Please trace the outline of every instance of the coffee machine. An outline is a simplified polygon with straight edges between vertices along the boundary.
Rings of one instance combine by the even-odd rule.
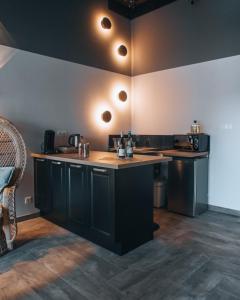
[[[52,130],[46,130],[44,134],[44,141],[42,145],[42,152],[45,154],[51,154],[55,153],[55,132]]]

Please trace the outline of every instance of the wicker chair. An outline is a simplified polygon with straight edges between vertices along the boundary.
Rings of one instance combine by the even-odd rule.
[[[25,144],[21,135],[15,127],[7,120],[1,117],[0,118],[0,167],[13,166],[15,170],[9,186],[4,189],[1,196],[0,201],[0,224],[3,223],[0,229],[0,239],[1,239],[0,246],[0,256],[6,250],[13,250],[13,243],[16,237],[17,233],[16,211],[15,206],[15,192],[23,176],[25,170],[27,153]],[[4,234],[6,241],[3,241],[3,235],[1,232]],[[4,245],[6,245],[8,249],[4,249]]]

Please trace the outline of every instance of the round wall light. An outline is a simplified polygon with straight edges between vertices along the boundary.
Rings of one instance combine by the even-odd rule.
[[[102,114],[102,119],[105,123],[109,123],[111,121],[112,117],[112,115],[110,111],[104,111]]]
[[[122,56],[126,57],[125,56],[127,55],[128,51],[126,47],[127,46],[121,45],[117,48],[119,49],[117,50],[119,55]]]
[[[123,90],[119,92],[118,96],[120,101],[125,102],[126,101],[128,96],[126,92]]]
[[[101,21],[101,25],[103,29],[110,30],[112,26],[112,24],[109,18],[105,17],[103,17]]]

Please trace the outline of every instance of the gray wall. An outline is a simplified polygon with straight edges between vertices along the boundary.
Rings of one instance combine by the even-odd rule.
[[[130,56],[130,42],[131,36],[129,20],[108,10],[108,0],[89,0],[87,1],[75,0],[0,0],[0,44],[14,47],[23,50],[91,66],[129,75],[131,71],[130,63],[130,59],[124,64],[119,64],[112,55],[112,49],[116,41],[124,42],[129,48],[129,58]],[[113,23],[112,34],[104,38],[99,33],[96,27],[97,19],[101,15],[110,17]],[[1,26],[4,26],[6,32],[8,32],[10,39],[1,34]]]
[[[131,78],[126,76],[99,69],[64,61],[19,50],[10,49],[4,46],[0,46],[0,99],[1,115],[5,117],[15,124],[22,134],[27,145],[29,153],[32,151],[40,151],[40,145],[43,139],[44,130],[49,129],[64,131],[71,133],[81,133],[90,141],[92,149],[107,150],[107,134],[119,132],[122,130],[128,131],[130,127],[130,97],[127,102],[121,105],[116,100],[115,95],[119,89],[125,88],[130,96],[130,91]],[[17,194],[17,214],[20,216],[35,212],[34,205],[24,205],[24,197],[29,195],[33,196],[33,173],[32,160],[29,155],[27,170],[22,184]],[[109,109],[113,115],[113,120],[106,128],[99,120],[100,115],[105,109]],[[10,57],[6,54],[10,52]]]
[[[177,0],[177,1],[145,15],[135,19],[132,23],[132,27],[133,75],[141,74],[206,61],[230,56],[240,54],[240,36],[239,32],[240,24],[240,0],[196,0],[194,5],[191,5],[189,0]]]
[[[121,105],[116,101],[116,92],[124,87],[130,94],[130,79],[127,75],[131,74],[131,40],[130,21],[123,17],[108,10],[107,0],[90,0],[86,1],[72,0],[41,0],[37,1],[27,0],[0,0],[0,44],[8,47],[0,46],[0,99],[1,115],[12,121],[22,133],[29,151],[40,151],[40,145],[43,139],[43,130],[50,129],[72,133],[80,133],[89,139],[92,149],[107,150],[107,134],[119,132],[123,129],[127,131],[130,127],[130,96],[127,104]],[[22,185],[17,193],[17,215],[21,216],[36,212],[33,204],[24,205],[24,196],[33,196],[33,173],[32,160],[29,155],[27,169]],[[117,60],[113,52],[117,43],[123,43],[128,46],[129,53],[127,58],[122,61]],[[109,16],[113,26],[110,34],[106,34],[99,30],[98,21],[103,16]],[[98,117],[106,109],[112,110],[113,119],[109,127],[103,127]]]

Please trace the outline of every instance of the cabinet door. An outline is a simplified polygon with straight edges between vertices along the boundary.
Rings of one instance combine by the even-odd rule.
[[[91,229],[100,237],[104,237],[113,239],[114,237],[114,204],[114,171],[109,169],[99,168],[94,167],[90,169],[90,188],[91,210]]]
[[[49,185],[49,166],[48,161],[44,159],[36,158],[34,161],[34,181],[35,191],[34,189],[35,197],[35,207],[39,209],[41,213],[46,214],[50,212],[51,206],[50,188]]]
[[[67,212],[66,189],[66,170],[65,163],[58,161],[51,161],[50,164],[51,187],[52,209],[51,217],[55,220],[61,222],[66,222]]]
[[[87,226],[89,222],[89,215],[90,209],[88,195],[87,190],[88,186],[87,179],[87,169],[85,166],[76,164],[68,164],[67,169],[67,189],[68,211],[68,220],[72,223],[76,225]]]

